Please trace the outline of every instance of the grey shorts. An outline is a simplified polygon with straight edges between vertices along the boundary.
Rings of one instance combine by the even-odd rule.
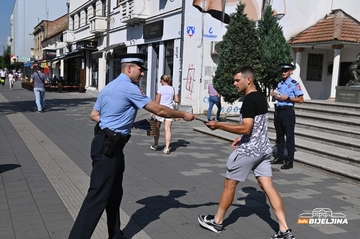
[[[263,176],[267,176],[272,177],[272,172],[270,160],[271,158],[271,154],[265,155],[261,157],[251,157],[239,154],[235,149],[230,155],[226,164],[227,170],[226,174],[226,178],[241,182],[244,182],[249,175],[250,171],[254,172],[255,177]]]

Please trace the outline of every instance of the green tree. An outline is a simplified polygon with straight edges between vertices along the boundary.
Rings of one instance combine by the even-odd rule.
[[[10,59],[11,49],[9,45],[6,49],[4,47],[4,51],[2,56],[0,56],[0,68],[5,68],[9,69],[10,67]]]
[[[262,67],[259,73],[258,79],[262,88],[263,92],[269,94],[269,91],[275,87],[280,78],[280,71],[279,64],[284,63],[288,63],[292,62],[292,59],[289,46],[286,42],[282,29],[278,23],[277,19],[273,15],[273,11],[270,5],[265,10],[262,19],[258,23],[258,29],[257,29],[260,39],[261,55],[262,53],[261,63]]]
[[[234,13],[230,15],[230,22],[227,27],[227,31],[223,38],[223,40],[219,52],[219,59],[217,69],[213,81],[214,86],[223,97],[225,102],[232,103],[239,99],[241,96],[233,85],[233,77],[232,72],[240,66],[245,65],[252,66],[256,73],[260,66],[259,38],[255,26],[255,22],[249,19],[244,12],[245,4],[239,3]]]

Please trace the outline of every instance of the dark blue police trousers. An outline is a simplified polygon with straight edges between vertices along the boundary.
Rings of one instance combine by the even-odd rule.
[[[283,160],[292,162],[294,161],[295,145],[295,138],[294,134],[295,126],[295,111],[291,106],[290,108],[281,109],[275,111],[274,124],[276,132],[276,138],[277,152],[278,158]],[[284,150],[285,144],[288,152],[287,156],[284,155]]]
[[[76,220],[70,233],[69,239],[90,239],[104,210],[106,210],[109,239],[122,239],[123,233],[120,229],[120,205],[123,194],[122,182],[123,178],[123,174],[125,167],[123,149],[120,147],[116,152],[115,156],[110,158],[105,156],[102,151],[105,135],[100,134],[96,134],[92,142],[91,151],[92,164],[93,168],[91,174],[90,183],[90,187],[82,205]]]

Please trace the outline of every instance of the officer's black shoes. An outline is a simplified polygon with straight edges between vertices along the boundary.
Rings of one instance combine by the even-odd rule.
[[[288,169],[293,168],[293,163],[289,161],[286,161],[284,165],[281,166],[281,169]]]
[[[284,162],[284,161],[278,158],[275,158],[272,162],[271,160],[271,164],[283,164]]]

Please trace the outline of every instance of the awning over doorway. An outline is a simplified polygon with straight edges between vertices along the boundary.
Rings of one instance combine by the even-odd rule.
[[[68,53],[65,55],[59,57],[59,59],[66,59],[78,57],[84,56],[84,55],[83,51],[75,51]]]

